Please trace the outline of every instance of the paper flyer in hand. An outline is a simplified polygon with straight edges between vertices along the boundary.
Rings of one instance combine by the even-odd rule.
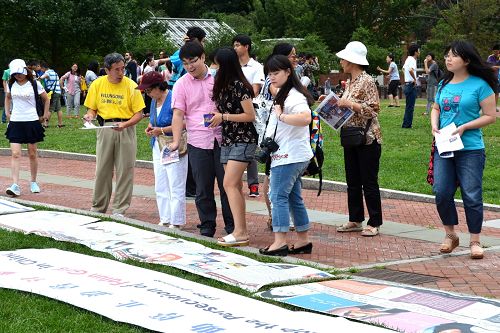
[[[90,122],[84,122],[84,127],[80,128],[81,129],[92,129],[109,128],[114,128],[118,126],[116,125],[109,125],[97,126]]]
[[[319,105],[316,110],[321,118],[332,128],[337,131],[351,118],[354,113],[352,109],[344,107],[338,107],[337,103],[339,99],[337,95],[333,92],[332,92],[326,96],[326,97]]]
[[[454,156],[453,152],[463,149],[464,147],[463,143],[459,134],[451,134],[457,130],[456,124],[452,123],[446,126],[439,130],[441,132],[435,134],[436,147],[439,153],[442,158],[449,158]]]
[[[161,154],[161,163],[165,165],[168,164],[174,163],[179,161],[179,154],[178,150],[172,151],[169,150],[167,146],[166,146],[162,149]]]

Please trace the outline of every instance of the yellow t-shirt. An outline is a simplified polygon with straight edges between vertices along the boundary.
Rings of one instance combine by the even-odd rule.
[[[140,91],[136,89],[137,85],[134,81],[126,77],[123,78],[120,83],[115,84],[108,81],[107,76],[102,76],[95,80],[90,87],[84,105],[88,108],[94,110],[104,119],[110,119],[114,118],[129,119],[136,113],[141,111],[146,107]]]

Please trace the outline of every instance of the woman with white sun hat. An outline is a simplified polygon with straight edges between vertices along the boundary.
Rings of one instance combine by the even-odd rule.
[[[369,64],[366,58],[367,54],[367,49],[364,44],[358,41],[352,41],[342,50],[336,54],[345,73],[350,73],[351,79],[346,82],[346,88],[341,98],[338,102],[338,106],[352,109],[355,113],[341,129],[341,136],[347,134],[349,128],[358,127],[364,134],[363,142],[358,145],[344,145],[344,160],[347,185],[349,221],[336,229],[340,232],[361,232],[362,236],[370,237],[378,235],[379,228],[382,224],[382,212],[378,176],[382,139],[378,114],[380,110],[378,91],[373,78],[365,71]],[[367,226],[363,228],[362,223],[365,218],[364,214],[363,195],[365,200],[369,217]]]

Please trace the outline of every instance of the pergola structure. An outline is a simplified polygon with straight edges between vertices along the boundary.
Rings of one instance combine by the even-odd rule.
[[[166,34],[167,38],[173,42],[176,45],[180,47],[184,44],[184,36],[189,27],[197,26],[203,29],[207,35],[206,37],[208,41],[214,36],[224,31],[228,31],[232,34],[236,35],[236,33],[230,26],[223,22],[218,22],[214,19],[204,19],[182,18],[154,17],[150,18],[156,22],[164,25],[167,29]]]

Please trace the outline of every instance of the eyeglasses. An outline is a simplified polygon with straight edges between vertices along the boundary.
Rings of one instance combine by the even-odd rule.
[[[444,58],[445,60],[449,58],[453,58],[460,57],[460,56],[454,54],[450,52],[450,53],[444,55]]]
[[[187,62],[183,61],[182,63],[184,67],[188,67],[196,64],[196,62],[201,58],[198,57],[194,58],[194,59]]]

